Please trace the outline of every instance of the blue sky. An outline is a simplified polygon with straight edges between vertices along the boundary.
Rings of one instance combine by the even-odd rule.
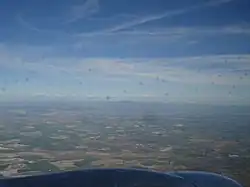
[[[114,100],[138,100],[143,101],[186,102],[234,104],[250,104],[250,0],[97,0],[21,0],[1,0],[0,6],[0,100],[39,100],[46,99],[101,100],[109,96]]]

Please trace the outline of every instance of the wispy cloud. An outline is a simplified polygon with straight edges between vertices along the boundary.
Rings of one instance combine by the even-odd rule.
[[[128,36],[145,36],[149,37],[162,36],[167,36],[171,37],[176,36],[196,36],[200,35],[204,36],[209,35],[217,35],[217,36],[221,34],[224,35],[238,35],[242,34],[246,35],[250,35],[250,27],[248,26],[234,25],[228,25],[224,26],[208,26],[196,27],[198,26],[190,27],[179,27],[157,28],[148,28],[133,30],[114,32],[100,31],[89,33],[74,34],[70,36],[72,36],[85,37],[102,35],[107,36],[119,36],[123,35]]]
[[[70,36],[83,37],[91,37],[99,35],[112,36],[122,35],[133,36],[145,36],[149,37],[162,36],[171,36],[169,37],[178,36],[183,36],[192,35],[197,36],[197,34],[207,35],[222,34],[243,34],[250,35],[250,29],[249,25],[238,25],[216,26],[192,27],[181,27],[155,28],[153,27],[141,29],[130,29],[139,25],[166,18],[171,18],[204,8],[213,7],[229,3],[236,0],[212,0],[205,3],[200,4],[175,10],[167,11],[162,13],[154,14],[136,18],[130,21],[108,28],[100,30],[96,30],[91,32],[75,33]]]
[[[38,32],[42,31],[41,30],[37,28],[32,24],[28,22],[24,19],[23,18],[21,15],[22,14],[18,14],[16,17],[17,20],[20,25],[31,30]],[[43,32],[46,32],[44,29]]]
[[[184,14],[200,9],[208,7],[218,6],[232,1],[234,0],[216,0],[218,1],[213,0],[205,3],[188,7],[181,9],[169,11],[165,11],[165,12],[159,14],[155,14],[143,17],[121,24],[109,29],[106,30],[110,32],[115,32],[130,28],[136,26],[150,22],[158,20],[165,18],[169,18],[180,15]]]
[[[227,101],[228,92],[236,94],[229,98],[236,98],[237,101],[241,100],[244,104],[249,97],[249,93],[250,79],[249,71],[250,67],[250,55],[216,55],[175,58],[97,58],[71,57],[64,57],[58,56],[42,58],[38,55],[38,57],[32,60],[27,57],[28,49],[20,48],[16,51],[12,48],[8,48],[4,45],[0,45],[0,88],[3,87],[7,90],[2,93],[1,99],[6,98],[53,99],[79,99],[83,98],[88,99],[105,99],[108,94],[113,99],[123,98],[131,100],[159,100],[163,101],[167,98],[178,101],[185,100],[203,101],[207,99],[218,102]],[[31,76],[29,82],[25,82],[26,76]],[[37,55],[44,49],[38,48]],[[196,93],[195,88],[204,90]],[[35,72],[34,77],[28,72]],[[7,79],[7,84],[2,81]],[[18,84],[14,80],[20,80]],[[165,93],[170,93],[166,97]],[[182,94],[180,90],[184,90]]]
[[[90,16],[98,12],[100,7],[99,6],[99,1],[97,0],[86,0],[85,3],[84,3],[80,5],[75,5],[71,7],[69,13],[69,18],[64,22],[67,24],[75,22],[79,20]]]
[[[216,32],[218,33],[241,34],[249,34],[249,27],[243,28],[238,26],[218,28],[219,29],[206,27],[204,28],[165,28],[157,29],[159,28],[154,28],[142,30],[128,30],[139,25],[166,18],[171,18],[204,8],[217,6],[229,3],[237,0],[210,0],[210,1],[203,3],[179,9],[173,10],[168,10],[164,12],[143,16],[126,15],[128,16],[126,17],[135,18],[131,20],[123,22],[124,21],[121,17],[121,15],[117,15],[121,24],[116,25],[99,30],[94,30],[90,32],[82,32],[70,34],[65,32],[61,29],[59,30],[55,29],[55,30],[43,28],[39,28],[35,26],[31,23],[26,20],[21,14],[17,15],[17,20],[20,25],[36,32],[42,32],[54,34],[60,34],[67,35],[68,37],[72,36],[77,37],[91,37],[99,35],[144,35],[151,36],[162,35],[191,34],[195,29],[195,33],[212,34]],[[78,21],[91,16],[99,11],[100,7],[98,0],[86,0],[83,4],[79,5],[75,5],[71,6],[69,12],[65,14],[67,18],[64,22],[65,26],[68,24]],[[54,23],[59,25],[61,23]],[[104,20],[106,19],[102,18]]]
[[[38,33],[42,34],[46,33],[44,34],[56,35],[60,35],[70,37],[71,35],[66,32],[65,32],[62,30],[53,29],[41,28],[26,20],[26,19],[23,14],[19,14],[16,16],[16,20],[18,24],[24,28],[25,28]]]
[[[250,67],[249,61],[250,57],[249,55],[216,55],[192,57],[172,58],[127,58],[123,59],[115,58],[95,58],[73,57],[75,58],[57,56],[57,57],[38,58],[31,61],[24,57],[26,55],[19,52],[11,51],[2,46],[0,52],[0,67],[6,67],[12,72],[23,71],[33,71],[45,76],[51,75],[60,78],[61,76],[74,78],[78,80],[83,79],[87,77],[112,79],[117,77],[117,81],[124,79],[132,80],[134,78],[144,80],[155,80],[158,78],[166,81],[193,84],[198,83],[210,84],[212,81],[219,84],[246,84],[250,85],[250,81],[248,77],[246,77],[242,80],[239,79],[240,76],[244,76],[244,73],[249,71]],[[24,54],[28,51],[24,50]],[[41,48],[38,49],[40,52]]]
[[[148,38],[153,37],[160,37],[164,36],[169,41],[175,39],[179,39],[186,36],[202,36],[215,35],[217,36],[221,34],[224,35],[239,35],[243,34],[246,35],[250,35],[250,25],[232,25],[218,26],[186,27],[179,27],[157,28],[148,28],[132,30],[121,30],[117,28],[120,27],[124,27],[126,24],[116,27],[102,30],[95,30],[97,31],[79,33],[71,34],[64,32],[61,30],[42,29],[36,27],[27,21],[20,15],[18,14],[17,19],[20,25],[36,32],[55,34],[57,35],[60,34],[67,37],[72,38],[82,37],[87,38],[85,37],[106,36],[114,37],[123,36],[128,36],[135,37],[139,36],[143,37],[144,36]],[[76,42],[80,45],[81,41]],[[138,23],[135,20],[133,23]],[[132,23],[131,21],[128,25]]]
[[[86,0],[85,3],[78,5],[72,5],[69,10],[68,13],[64,13],[66,14],[66,17],[63,23],[57,22],[54,24],[61,25],[59,24],[64,24],[66,25],[88,17],[98,12],[100,8],[99,4],[99,0]],[[67,33],[60,30],[55,30],[43,28],[40,28],[31,23],[24,18],[24,15],[20,14],[19,13],[16,17],[17,20],[20,25],[34,31],[38,32],[42,32],[58,34],[62,34],[67,35]]]
[[[206,45],[213,41],[210,39],[215,39],[218,43],[219,41],[223,42],[223,38],[227,37],[229,38],[234,37],[239,38],[239,42],[243,36],[247,38],[250,34],[250,27],[247,25],[242,25],[237,25],[210,26],[195,26],[185,27],[181,26],[177,27],[169,27],[163,28],[151,27],[133,30],[126,30],[117,32],[99,31],[94,32],[90,33],[72,34],[72,37],[75,41],[75,46],[76,50],[86,50],[86,48],[99,49],[106,50],[111,44],[114,46],[126,46],[133,47],[138,46],[144,48],[142,49],[149,48],[153,45],[156,47],[164,45],[166,49],[167,48],[171,49],[176,48],[176,52],[186,47],[185,45],[190,45],[189,41],[196,41],[190,49],[191,50],[195,48],[199,45],[200,46]],[[102,48],[102,41],[114,41],[115,39],[116,43],[108,42]],[[151,51],[148,51],[148,54],[151,54]],[[186,49],[187,54],[189,49]],[[96,47],[90,47],[94,45]],[[237,49],[236,45],[234,49]],[[219,51],[223,49],[218,49]],[[175,46],[179,46],[178,48]],[[168,53],[166,50],[166,54]]]

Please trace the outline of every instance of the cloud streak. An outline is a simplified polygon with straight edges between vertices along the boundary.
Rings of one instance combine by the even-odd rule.
[[[20,25],[25,28],[26,28],[35,32],[42,33],[40,34],[44,33],[49,34],[54,34],[58,35],[59,34],[71,36],[65,32],[59,31],[61,30],[56,30],[41,28],[39,28],[35,26],[31,23],[26,20],[23,16],[24,15],[18,14],[16,17],[16,19],[19,25]]]
[[[154,37],[169,36],[169,38],[177,37],[177,39],[184,36],[196,36],[203,35],[201,36],[212,35],[216,35],[220,34],[225,35],[250,35],[250,29],[249,25],[237,25],[215,26],[192,27],[180,27],[160,28],[138,29],[133,31],[129,30],[124,31],[120,30],[121,31],[116,30],[118,27],[111,29],[99,30],[90,32],[86,32],[75,34],[71,34],[58,30],[41,29],[36,27],[30,23],[25,20],[21,15],[17,15],[17,19],[20,25],[36,32],[45,33],[56,34],[56,35],[60,34],[69,37],[73,38],[82,37],[107,36],[139,36]]]
[[[19,13],[16,17],[17,20],[20,25],[24,27],[37,32],[41,32],[41,30],[35,27],[30,23],[28,22],[24,19],[23,18]],[[42,30],[42,32],[46,32],[46,30]]]
[[[67,15],[67,17],[63,23],[63,24],[67,25],[88,17],[98,12],[100,8],[99,4],[99,0],[86,0],[85,3],[84,3],[80,5],[75,5],[71,6],[69,11]],[[46,29],[42,28],[42,29],[35,26],[31,23],[25,20],[21,14],[18,14],[16,17],[17,20],[20,25],[29,29],[37,32],[52,33],[56,34],[61,33],[59,34],[69,35],[65,32],[61,32],[60,30],[56,30]],[[59,25],[61,24],[57,23],[55,23]]]
[[[215,1],[213,0],[202,4],[196,5],[181,9],[177,10],[162,12],[164,13],[156,14],[139,18],[122,24],[106,30],[106,31],[111,32],[115,32],[119,31],[133,27],[143,24],[158,20],[165,18],[170,18],[176,16],[185,14],[196,10],[204,8],[217,6],[231,2],[232,0],[219,0]]]
[[[202,101],[207,98],[211,98],[212,101],[224,96],[229,92],[240,92],[240,95],[233,95],[247,101],[247,93],[246,89],[250,86],[250,76],[243,75],[250,70],[250,55],[217,55],[175,58],[101,58],[67,57],[58,56],[42,58],[31,60],[26,57],[26,53],[30,53],[28,49],[21,48],[17,51],[7,48],[0,44],[0,89],[2,85],[7,91],[3,93],[6,97],[27,98],[34,97],[33,99],[60,98],[64,97],[70,99],[88,98],[87,95],[96,95],[100,98],[104,98],[108,95],[112,97],[133,99],[137,100],[153,94],[157,100],[167,99],[165,93],[169,93],[168,98],[175,97],[178,99],[189,100],[192,98],[197,101],[197,93]],[[197,87],[205,89],[198,93],[194,91]],[[26,76],[30,76],[30,82],[25,82]],[[3,80],[7,80],[7,84],[3,84]],[[19,84],[14,81],[19,79]],[[42,48],[36,49],[41,52]],[[31,71],[36,73],[32,76]],[[181,90],[186,90],[181,94]],[[5,70],[4,74],[1,70]]]
[[[64,23],[67,24],[73,23],[79,20],[83,19],[92,15],[98,12],[100,8],[98,0],[86,0],[84,4],[80,5],[75,5],[70,8],[69,17]]]
[[[103,31],[88,33],[74,34],[71,36],[82,37],[91,37],[100,35],[109,36],[116,36],[120,35],[133,36],[145,36],[149,37],[162,36],[171,36],[169,37],[178,36],[194,36],[203,35],[201,36],[208,35],[216,35],[220,34],[225,35],[239,35],[243,34],[246,35],[250,35],[250,27],[248,26],[232,25],[229,25],[225,26],[210,26],[196,27],[198,26],[192,27],[178,27],[162,28],[138,29],[134,31],[127,31],[111,32]]]
[[[6,68],[13,72],[19,72],[32,71],[45,76],[49,75],[58,77],[65,76],[73,77],[76,79],[84,79],[87,77],[96,79],[97,78],[117,79],[117,81],[124,79],[130,80],[134,78],[149,80],[154,80],[158,77],[167,81],[174,82],[191,84],[202,83],[207,84],[211,83],[211,80],[219,84],[230,84],[234,83],[237,84],[250,85],[250,80],[247,76],[244,80],[239,80],[239,76],[244,76],[244,73],[249,71],[250,67],[250,55],[217,55],[176,58],[127,58],[123,59],[115,58],[92,58],[76,57],[72,58],[66,57],[52,57],[42,58],[31,61],[27,61],[27,57],[24,58],[22,54],[7,50],[3,45],[0,49],[1,56],[0,61],[0,65],[2,68]],[[219,74],[223,76],[218,77]],[[40,52],[41,48],[38,49]]]
[[[148,30],[136,30],[132,31],[128,29],[135,27],[139,25],[148,23],[162,19],[166,18],[170,18],[188,13],[199,9],[218,6],[229,3],[237,0],[210,0],[210,1],[200,4],[187,7],[181,9],[173,10],[169,10],[161,13],[149,15],[148,16],[140,17],[137,16],[135,19],[107,28],[102,29],[100,30],[96,30],[89,32],[71,34],[64,32],[60,29],[61,30],[42,29],[38,28],[31,23],[28,22],[20,15],[17,16],[17,20],[22,26],[34,31],[38,32],[42,32],[54,34],[63,34],[68,36],[81,37],[90,37],[100,35],[115,35],[119,34],[130,35],[151,35],[149,36],[158,35],[176,35],[176,33],[186,31],[186,33],[193,33],[192,28],[177,28],[157,29],[146,31]],[[98,0],[87,0],[81,5],[75,5],[71,7],[64,23],[66,25],[70,24],[88,17],[98,12],[100,8]],[[220,31],[220,27],[216,32],[220,33],[239,34],[250,34],[249,29],[241,28],[236,26],[235,28],[230,27],[226,28],[226,27],[221,30]],[[214,32],[213,28],[206,30],[202,28],[198,29],[200,33],[209,34],[215,33]],[[119,22],[123,22],[120,19]]]

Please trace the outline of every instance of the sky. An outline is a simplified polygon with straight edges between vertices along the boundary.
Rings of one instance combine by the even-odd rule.
[[[118,101],[122,100],[141,101],[177,102],[219,104],[250,104],[250,0],[244,0],[95,0],[0,0],[0,101],[59,100],[111,100]]]

